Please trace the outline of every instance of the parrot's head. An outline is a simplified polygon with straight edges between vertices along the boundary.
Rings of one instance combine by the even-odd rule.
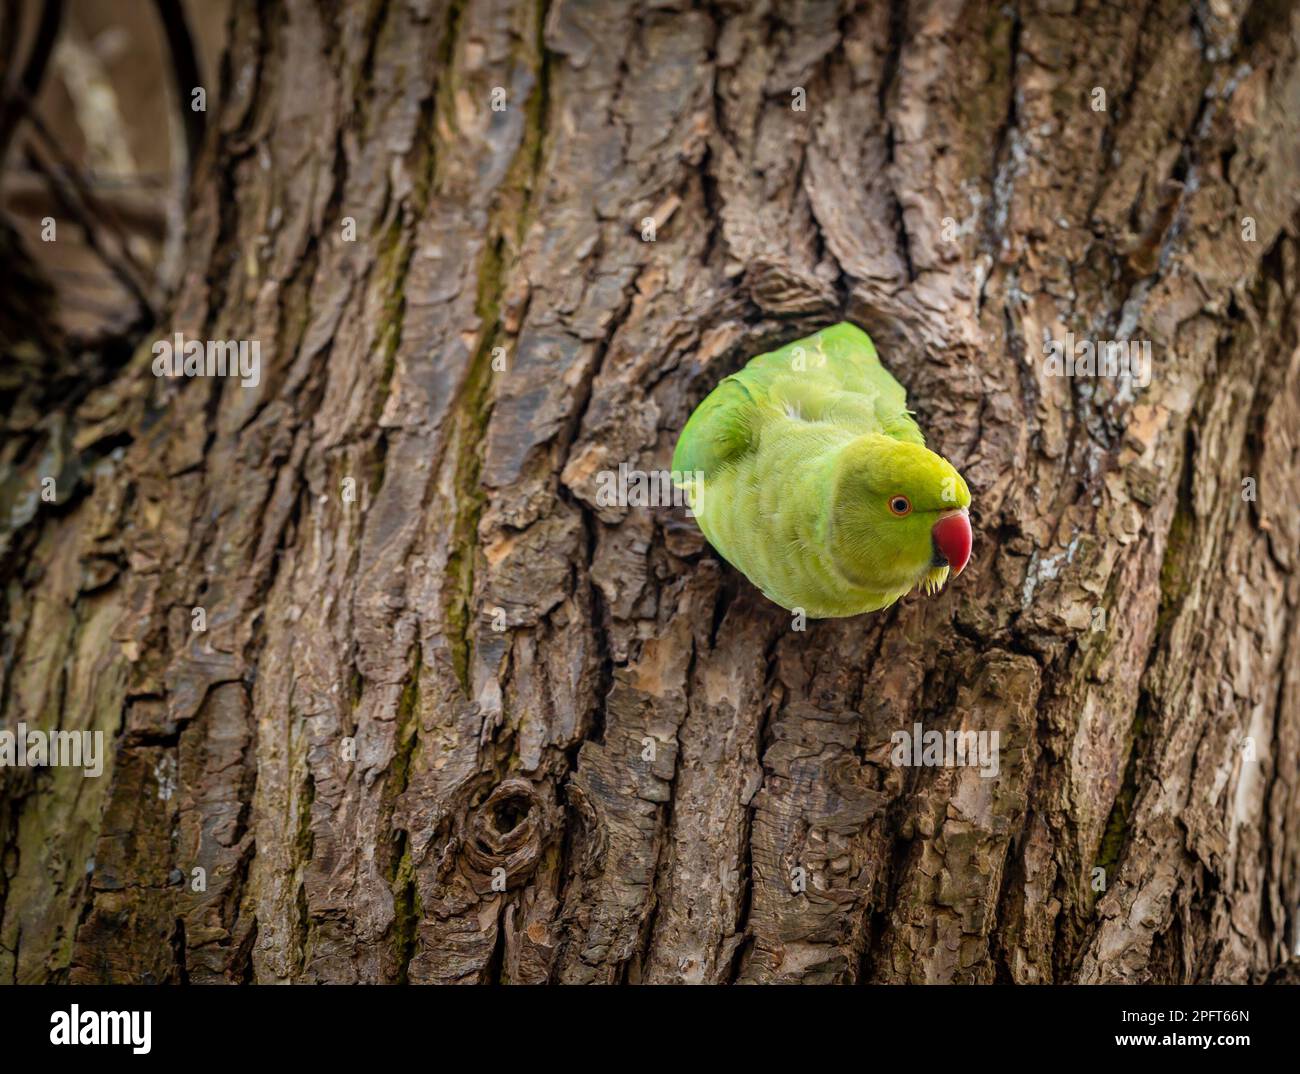
[[[872,433],[852,442],[839,454],[831,481],[830,540],[836,566],[852,582],[878,592],[903,592],[922,584],[931,593],[942,586],[951,572],[958,575],[969,560],[973,540],[968,511],[971,499],[967,483],[950,463],[925,447]]]

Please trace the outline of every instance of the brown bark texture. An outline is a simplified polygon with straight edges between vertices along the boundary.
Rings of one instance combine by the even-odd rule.
[[[103,731],[111,748],[100,779],[66,768],[0,768],[0,982],[1259,982],[1285,966],[1300,937],[1300,11],[1274,0],[1015,0],[657,4],[592,0],[246,0],[236,4],[188,204],[182,270],[161,318],[106,375],[12,377],[4,447],[2,725]],[[679,428],[704,394],[749,357],[843,319],[869,331],[931,441],[970,481],[976,546],[970,567],[934,599],[913,595],[883,614],[799,625],[718,558],[683,511],[599,503],[601,472],[667,469]],[[174,335],[261,341],[261,383],[153,376],[151,345]],[[891,736],[915,726],[1000,733],[1000,772],[891,764]],[[1044,340],[1149,340],[1152,381],[1048,375]]]

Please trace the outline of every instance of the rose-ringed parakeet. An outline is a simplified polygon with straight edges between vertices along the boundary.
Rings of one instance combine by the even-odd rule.
[[[887,607],[921,584],[932,593],[965,566],[972,546],[968,485],[950,463],[924,446],[924,438],[908,410],[905,390],[882,365],[866,332],[843,322],[750,361],[741,371],[722,380],[689,417],[677,444],[671,467],[688,492],[699,526],[714,548],[776,603],[814,618],[850,616]]]

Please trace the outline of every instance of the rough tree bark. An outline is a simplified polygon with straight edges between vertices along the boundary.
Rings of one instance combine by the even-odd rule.
[[[1260,981],[1296,947],[1300,893],[1300,545],[1299,12],[1273,0],[980,2],[627,4],[604,0],[376,0],[335,5],[237,3],[205,152],[192,187],[185,269],[166,316],[118,370],[60,405],[44,395],[6,447],[11,514],[4,569],[3,723],[103,730],[116,747],[100,780],[66,769],[3,769],[0,981],[819,982]],[[713,554],[681,511],[598,506],[600,471],[664,468],[690,407],[749,356],[843,318],[865,326],[908,391],[932,443],[965,473],[974,493],[975,560],[941,596],[801,630]],[[149,346],[179,330],[189,338],[261,340],[261,385],[155,379]],[[891,765],[890,734],[913,725],[1000,731],[1001,773]],[[1043,339],[1150,339],[1151,385],[1046,375]],[[58,504],[30,497],[47,474],[59,477]]]

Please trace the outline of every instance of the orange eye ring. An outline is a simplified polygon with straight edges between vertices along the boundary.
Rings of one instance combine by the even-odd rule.
[[[909,499],[905,495],[900,494],[890,497],[888,502],[888,506],[891,513],[898,517],[903,517],[911,513],[912,507]]]

